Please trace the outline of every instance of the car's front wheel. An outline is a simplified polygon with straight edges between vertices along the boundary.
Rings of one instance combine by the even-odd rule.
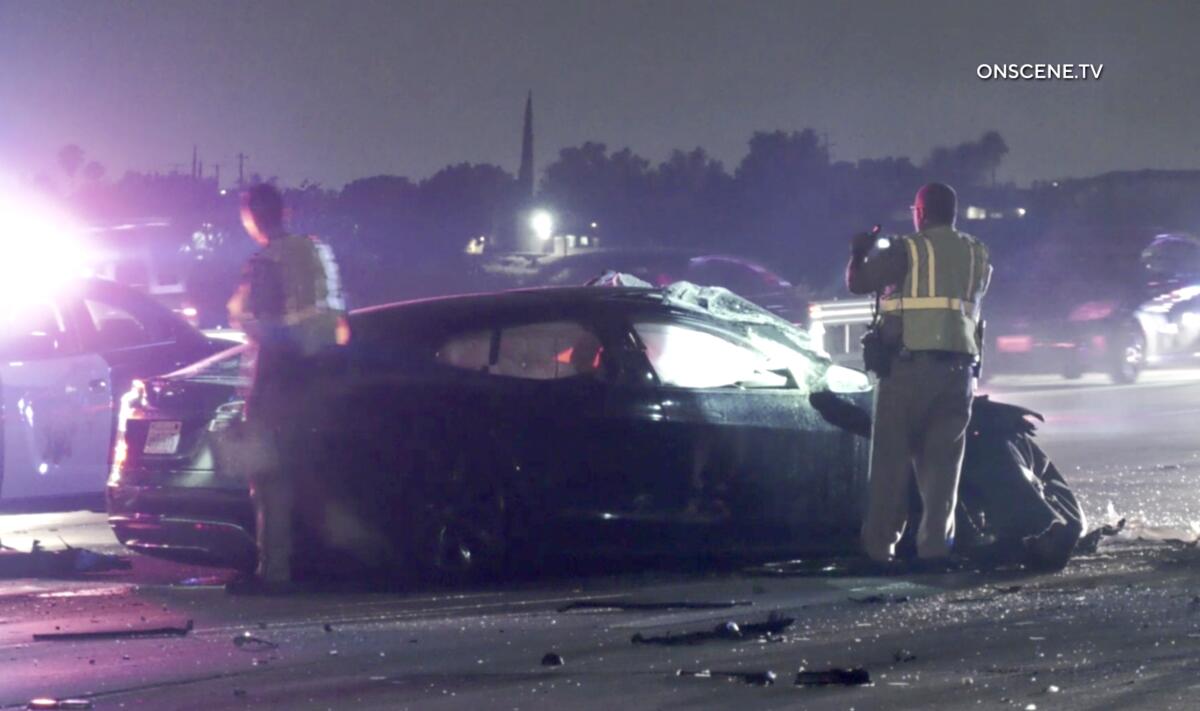
[[[1114,332],[1110,346],[1110,379],[1116,384],[1127,384],[1135,382],[1145,365],[1146,351],[1146,341],[1145,336],[1139,324],[1131,321],[1125,324]]]
[[[503,487],[494,473],[493,463],[460,448],[438,457],[440,465],[432,467],[414,494],[411,525],[411,557],[424,577],[448,584],[471,583],[495,578],[505,570],[508,550],[508,505]]]

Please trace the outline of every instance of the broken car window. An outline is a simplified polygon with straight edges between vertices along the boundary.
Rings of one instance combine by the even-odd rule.
[[[777,388],[788,387],[790,381],[786,374],[777,372],[778,367],[763,353],[708,332],[680,324],[651,322],[634,324],[634,329],[645,348],[645,353],[662,385],[687,388],[751,387],[756,388]]]
[[[453,336],[437,350],[435,358],[438,363],[461,369],[487,373],[493,375],[538,380],[548,380],[579,376],[597,376],[601,366],[603,349],[600,339],[583,326],[574,322],[562,321],[520,325],[500,329],[497,344],[493,340],[496,334],[494,330],[479,330]]]

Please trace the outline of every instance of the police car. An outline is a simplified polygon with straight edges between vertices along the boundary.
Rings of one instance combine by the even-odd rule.
[[[3,457],[0,472],[0,506],[33,499],[64,499],[103,493],[116,429],[116,404],[135,378],[170,372],[228,347],[228,341],[207,337],[170,310],[136,290],[100,278],[65,279],[52,287],[19,280],[0,283],[0,390],[2,394]]]

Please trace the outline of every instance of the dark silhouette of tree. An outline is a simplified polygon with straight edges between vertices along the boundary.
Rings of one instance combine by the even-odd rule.
[[[964,188],[995,183],[995,172],[1008,152],[1007,144],[999,133],[993,130],[987,132],[977,141],[964,143],[950,147],[938,147],[933,150],[923,166],[930,179],[947,182],[959,188]]]
[[[650,162],[626,148],[611,154],[603,143],[588,142],[580,146],[562,149],[557,160],[546,167],[540,197],[557,212],[564,228],[570,230],[583,228],[597,221],[608,245],[653,245],[657,237],[648,219],[652,204]]]
[[[419,184],[419,191],[425,235],[425,246],[432,255],[460,254],[470,240],[482,236],[494,235],[499,225],[501,207],[510,204],[517,187],[516,178],[496,165],[461,163],[443,169]]]
[[[85,158],[85,151],[79,146],[72,143],[63,146],[58,153],[57,158],[59,166],[72,182],[83,165]]]
[[[655,168],[650,177],[653,205],[649,213],[650,224],[660,244],[678,246],[717,247],[728,237],[734,223],[732,211],[734,182],[720,161],[713,159],[700,147],[689,151],[675,150],[665,161]]]
[[[93,160],[86,165],[83,170],[84,178],[90,182],[99,182],[105,176],[106,168],[100,163]]]
[[[830,239],[831,223],[832,168],[828,149],[812,129],[800,131],[755,132],[749,142],[749,150],[735,172],[739,229],[732,237],[740,250],[767,257],[782,263],[791,274],[823,272],[835,250]]]

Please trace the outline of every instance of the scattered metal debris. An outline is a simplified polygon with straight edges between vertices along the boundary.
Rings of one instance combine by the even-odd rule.
[[[1099,545],[1103,538],[1115,536],[1124,530],[1127,522],[1125,518],[1121,518],[1115,525],[1111,524],[1106,524],[1095,529],[1085,535],[1077,542],[1074,553],[1077,555],[1082,554],[1092,554],[1097,552]]]
[[[543,666],[547,666],[554,667],[563,666],[565,662],[562,656],[556,653],[548,652],[542,657],[541,664]]]
[[[778,634],[796,622],[794,618],[779,616],[773,613],[766,622],[750,623],[742,625],[729,621],[720,624],[711,630],[648,637],[636,632],[630,641],[634,644],[641,644],[670,646],[698,644],[711,641],[740,641],[773,636]]]
[[[77,641],[107,639],[121,639],[188,635],[194,628],[194,620],[188,619],[185,626],[169,626],[153,628],[140,628],[95,630],[82,632],[65,632],[35,633],[32,641]]]
[[[749,606],[754,605],[752,601],[702,602],[670,601],[666,602],[643,602],[624,600],[584,600],[571,602],[557,609],[560,613],[578,609],[609,609],[631,611],[699,610],[720,609]]]
[[[131,569],[130,558],[99,553],[81,548],[68,547],[64,550],[46,551],[36,539],[28,553],[7,549],[0,550],[0,578],[48,578],[73,577],[77,575]]]
[[[827,670],[811,671],[797,671],[794,684],[798,686],[828,686],[832,685],[853,686],[868,685],[872,683],[869,672],[864,668],[832,668]]]
[[[949,599],[948,602],[952,604],[958,604],[978,602],[990,602],[1002,596],[1018,593],[1024,589],[1023,585],[1018,584],[1007,586],[994,586],[990,588],[991,593],[982,595],[960,597]]]
[[[906,595],[888,594],[871,594],[864,596],[850,596],[849,599],[853,602],[864,604],[890,604],[905,603],[911,600],[910,596]]]
[[[256,651],[276,649],[280,646],[276,643],[253,635],[249,632],[245,631],[233,637],[233,644],[244,651]]]
[[[731,681],[740,681],[748,685],[763,686],[769,686],[774,684],[777,678],[776,672],[770,670],[756,671],[741,671],[689,670],[680,669],[676,671],[676,676],[683,677],[709,679],[721,679]]]
[[[30,701],[26,707],[27,709],[42,710],[55,710],[66,709],[79,710],[92,709],[93,705],[91,701],[87,699],[65,699],[43,698],[37,698]]]

